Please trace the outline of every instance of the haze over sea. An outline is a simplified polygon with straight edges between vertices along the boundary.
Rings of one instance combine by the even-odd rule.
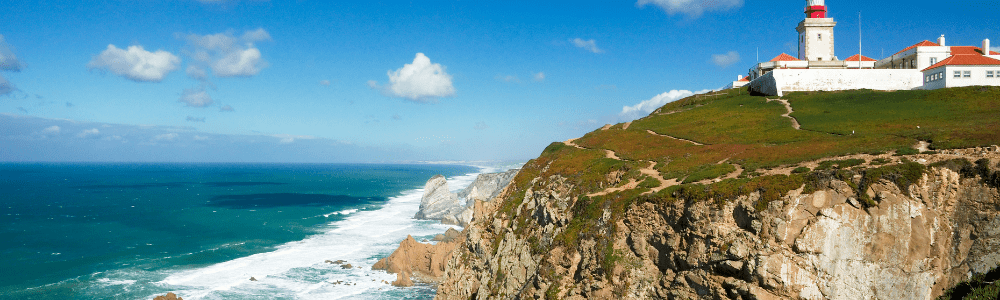
[[[429,285],[398,289],[380,282],[395,280],[395,275],[369,269],[378,259],[387,256],[407,234],[428,239],[450,227],[434,221],[414,220],[425,180],[438,173],[446,176],[453,191],[467,186],[479,172],[501,171],[507,168],[443,165],[279,164],[178,164],[0,163],[0,212],[0,275],[0,296],[17,299],[147,299],[172,291],[187,299],[424,299],[433,297],[434,290]],[[324,260],[345,260],[356,268],[345,269]]]

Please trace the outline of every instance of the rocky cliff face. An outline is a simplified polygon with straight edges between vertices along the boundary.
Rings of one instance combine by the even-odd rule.
[[[418,219],[441,220],[444,218],[454,218],[453,216],[460,211],[461,207],[459,199],[455,193],[450,192],[447,181],[443,175],[435,175],[425,183],[424,192],[419,209],[414,218]]]
[[[443,224],[468,226],[474,216],[474,202],[479,201],[491,201],[505,188],[517,173],[519,169],[512,169],[505,172],[480,174],[470,185],[456,194],[450,192],[445,178],[438,174],[427,181],[419,210],[414,217],[419,219],[441,220]],[[466,200],[464,207],[460,202],[460,198]]]
[[[382,259],[372,266],[372,270],[384,270],[388,272],[397,274],[397,280],[391,283],[395,286],[412,286],[413,282],[410,277],[422,282],[436,282],[441,280],[446,265],[455,249],[464,242],[464,237],[452,228],[442,236],[438,244],[428,244],[417,242],[411,235],[402,241],[399,248],[388,257]]]
[[[561,176],[537,177],[525,186],[506,188],[496,202],[476,202],[476,219],[465,229],[466,241],[451,257],[438,291],[437,299],[572,299],[621,297],[631,299],[931,299],[958,282],[996,267],[1000,259],[1000,194],[980,177],[965,177],[946,167],[930,167],[914,184],[902,187],[886,180],[865,184],[864,192],[857,191],[861,177],[824,179],[818,187],[795,189],[776,201],[762,202],[757,191],[730,201],[635,202],[618,215],[607,207],[596,207],[596,214],[583,211],[577,204],[581,197],[572,193],[574,186]],[[582,226],[589,226],[594,234],[572,236]],[[924,162],[954,158],[937,154]],[[863,199],[875,199],[878,205],[864,205]],[[587,220],[577,219],[587,212]],[[514,190],[524,189],[523,197]],[[999,160],[993,155],[991,165]]]
[[[499,195],[503,188],[507,186],[514,176],[518,173],[519,169],[512,169],[505,172],[497,173],[486,173],[478,175],[475,181],[458,193],[458,197],[467,200],[470,204],[474,200],[489,201]]]

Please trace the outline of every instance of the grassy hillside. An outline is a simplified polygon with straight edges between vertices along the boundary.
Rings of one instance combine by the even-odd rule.
[[[751,96],[738,90],[729,90],[710,95],[692,96],[666,105],[646,117],[627,124],[620,124],[591,132],[572,142],[550,144],[538,158],[528,162],[513,182],[515,194],[500,210],[511,217],[535,178],[561,175],[576,187],[570,194],[579,197],[573,208],[575,218],[557,242],[570,247],[584,237],[597,235],[591,217],[599,217],[604,209],[619,217],[633,202],[712,201],[720,204],[752,192],[762,193],[757,209],[765,209],[768,202],[779,199],[789,191],[803,187],[808,191],[824,180],[839,178],[862,192],[867,185],[885,178],[903,187],[920,176],[927,167],[904,160],[843,158],[837,161],[829,158],[859,154],[916,154],[914,146],[921,142],[929,143],[930,150],[1000,145],[1000,87],[969,87],[931,91],[900,91],[894,92],[862,91],[790,93],[783,98]],[[877,205],[876,200],[862,196],[865,205]],[[860,182],[851,181],[859,175]]]

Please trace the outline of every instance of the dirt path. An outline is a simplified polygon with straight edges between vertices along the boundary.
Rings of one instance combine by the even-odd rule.
[[[614,151],[608,150],[605,149],[606,153],[606,158],[618,160],[623,160],[618,157],[617,156]]]
[[[626,123],[623,126],[623,130],[627,130],[630,126],[632,123],[631,121]]]
[[[653,188],[649,191],[643,194],[650,194],[658,192],[666,188],[672,186],[680,184],[677,179],[665,180],[661,175],[658,170],[655,169],[656,163],[657,162],[651,161],[648,162],[650,163],[648,167],[640,170],[640,173],[651,177],[658,180],[660,182],[660,186]]]
[[[563,142],[565,145],[573,147],[580,149],[586,149],[576,144],[574,142],[580,138],[574,138]]]
[[[677,140],[691,143],[695,145],[701,146],[705,145],[704,144],[689,140],[675,137],[667,135],[661,134],[659,134],[650,130],[647,130],[648,133],[654,135],[658,136],[665,137]]]
[[[786,108],[787,109],[787,113],[782,115],[782,117],[785,117],[791,119],[792,123],[792,127],[797,130],[801,130],[801,127],[799,123],[795,118],[790,116],[790,114],[794,112],[790,104],[787,100],[781,99],[767,99],[768,102],[775,101],[777,101],[783,104]]]

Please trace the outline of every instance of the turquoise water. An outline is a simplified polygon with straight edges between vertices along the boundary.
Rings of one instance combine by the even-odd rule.
[[[172,290],[187,299],[309,299],[345,295],[351,298],[427,298],[434,292],[429,286],[397,290],[378,282],[395,276],[369,270],[371,263],[392,251],[392,246],[409,234],[429,236],[448,227],[431,222],[408,219],[416,211],[423,183],[434,174],[445,174],[454,189],[464,187],[481,168],[447,165],[235,164],[0,164],[0,242],[0,293],[4,298],[21,299],[91,298],[146,299]],[[322,262],[328,259],[345,259],[362,269],[347,270]],[[350,286],[330,284],[338,280],[354,283]],[[258,281],[247,280],[253,275]]]

